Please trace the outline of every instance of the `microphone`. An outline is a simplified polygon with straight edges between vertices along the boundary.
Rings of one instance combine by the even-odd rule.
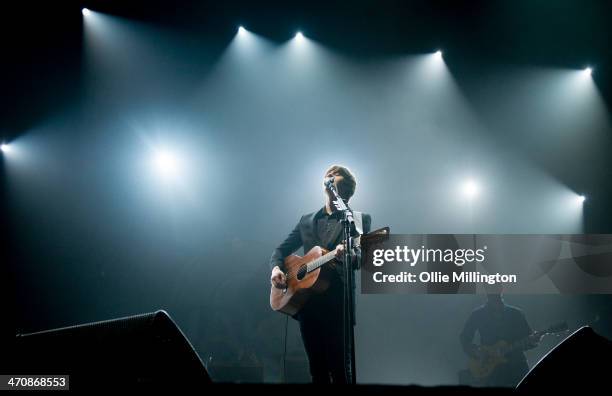
[[[327,188],[328,187],[333,184],[335,179],[334,176],[332,176],[327,178],[324,180],[324,184]]]

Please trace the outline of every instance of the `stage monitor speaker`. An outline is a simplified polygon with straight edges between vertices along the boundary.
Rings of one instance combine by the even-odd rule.
[[[190,343],[178,327],[165,311],[161,310],[156,312],[110,320],[27,334],[16,335],[14,374],[34,374],[38,375],[61,374],[70,375],[70,388],[78,390],[144,388],[148,389],[198,387],[211,382],[205,367]]]
[[[516,388],[521,391],[549,391],[553,389],[610,389],[611,382],[609,361],[612,357],[612,341],[605,338],[595,333],[592,328],[585,326],[576,331],[554,348],[539,361],[522,380]]]

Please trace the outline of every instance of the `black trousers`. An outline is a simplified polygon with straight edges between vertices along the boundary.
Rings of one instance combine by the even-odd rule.
[[[329,289],[321,294],[313,294],[296,318],[299,322],[302,338],[309,362],[310,373],[313,383],[347,383],[344,369],[343,332],[343,300],[344,284],[337,273],[333,273]]]

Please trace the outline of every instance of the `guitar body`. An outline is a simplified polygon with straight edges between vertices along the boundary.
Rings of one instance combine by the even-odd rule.
[[[270,299],[270,305],[273,310],[282,312],[289,315],[295,315],[305,304],[312,293],[321,293],[328,289],[329,285],[329,278],[330,270],[329,266],[320,267],[310,272],[304,274],[303,277],[299,276],[300,268],[330,252],[318,246],[314,246],[305,256],[292,255],[287,257],[284,262],[285,272],[288,278],[286,289],[281,289],[271,286]]]
[[[500,365],[507,361],[504,351],[508,348],[508,343],[502,340],[493,345],[487,346],[481,346],[482,356],[480,359],[475,358],[471,358],[468,364],[468,367],[474,379],[481,380],[487,377]]]

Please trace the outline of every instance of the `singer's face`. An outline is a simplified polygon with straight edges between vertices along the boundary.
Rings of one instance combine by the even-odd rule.
[[[335,170],[331,170],[325,175],[324,179],[326,179],[333,176],[335,178],[334,180],[334,184],[336,185],[344,179],[344,178],[339,172]]]

